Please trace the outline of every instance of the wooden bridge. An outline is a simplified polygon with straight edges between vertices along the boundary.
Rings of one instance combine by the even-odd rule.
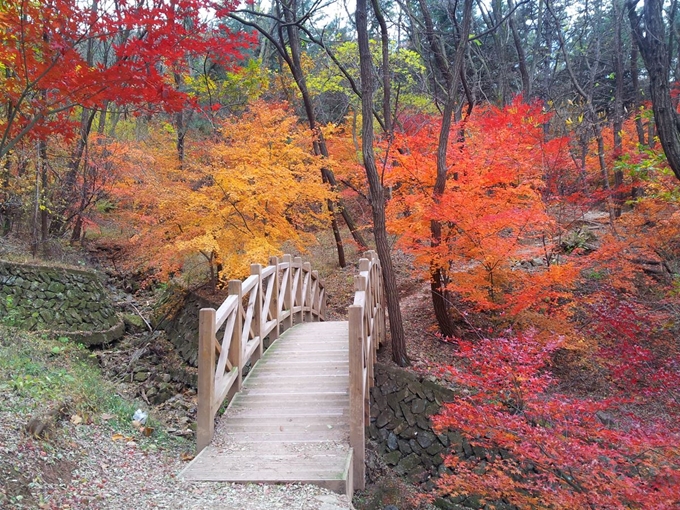
[[[355,279],[355,294],[348,321],[325,322],[326,295],[317,273],[299,258],[271,258],[269,266],[252,265],[249,279],[229,281],[229,296],[218,309],[201,309],[199,319],[199,356],[197,456],[180,475],[187,480],[271,483],[312,483],[349,496],[356,489],[364,489],[365,469],[365,428],[369,414],[369,390],[373,383],[373,368],[376,352],[385,335],[384,299],[380,264],[374,251],[359,261],[359,271]],[[226,406],[224,415],[215,417]]]

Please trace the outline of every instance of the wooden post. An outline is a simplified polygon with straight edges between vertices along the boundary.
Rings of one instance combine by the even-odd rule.
[[[294,302],[294,306],[299,306],[300,310],[295,314],[294,323],[300,323],[304,321],[304,317],[303,280],[303,269],[301,257],[294,257],[294,264],[297,271],[295,271],[296,279]]]
[[[303,283],[303,322],[313,322],[313,316],[312,287],[313,286],[311,265],[309,262],[305,262],[302,267],[302,275],[301,279]]]
[[[310,278],[311,288],[311,306],[312,314],[316,316],[315,320],[319,321],[320,319],[321,306],[320,299],[320,282],[319,278],[318,271],[314,270],[311,274],[311,280]]]
[[[294,301],[292,293],[292,281],[294,277],[294,272],[293,263],[291,255],[284,255],[283,259],[288,268],[288,277],[285,283],[284,296],[284,303],[283,308],[290,311],[290,314],[284,319],[282,332],[283,331],[293,326],[293,313]]]
[[[199,340],[198,363],[198,395],[197,418],[197,454],[210,444],[214,433],[214,411],[212,403],[214,394],[215,366],[215,336],[216,310],[208,308],[204,308],[199,311]]]
[[[268,345],[270,345],[279,337],[280,327],[279,302],[279,294],[280,290],[279,285],[279,261],[278,257],[270,257],[269,264],[275,268],[274,273],[271,278],[273,278],[272,287],[272,295],[269,310],[269,316],[276,321],[276,326],[269,334],[269,341]]]
[[[326,304],[325,289],[321,289],[320,294],[320,303],[319,320],[321,321],[325,321],[326,315]]]
[[[230,280],[228,286],[228,294],[237,296],[237,303],[235,312],[234,327],[231,341],[229,349],[229,360],[233,367],[238,367],[238,372],[235,387],[235,391],[240,391],[242,387],[243,371],[243,355],[244,347],[242,343],[243,315],[242,290],[242,282],[239,280]]]
[[[349,396],[350,446],[353,450],[353,480],[355,489],[360,490],[365,489],[365,435],[364,384],[363,379],[364,375],[363,358],[364,335],[363,328],[363,307],[359,305],[350,305],[349,310]]]
[[[259,264],[251,264],[251,275],[257,275],[258,279],[256,288],[251,291],[256,293],[253,314],[253,320],[252,327],[254,336],[259,338],[258,346],[252,357],[251,363],[253,364],[262,357],[264,346],[264,339],[262,338],[263,324],[263,308],[262,310],[263,293],[262,266]]]

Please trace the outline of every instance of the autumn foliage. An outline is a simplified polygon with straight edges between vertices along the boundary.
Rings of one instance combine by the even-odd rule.
[[[500,109],[490,107],[476,114],[469,122],[456,128],[464,130],[464,139],[451,141],[449,177],[444,195],[436,202],[432,196],[436,172],[436,145],[437,121],[424,117],[394,141],[387,181],[394,191],[389,205],[391,230],[400,234],[399,245],[414,254],[419,265],[426,272],[432,265],[446,269],[447,289],[459,295],[475,307],[486,310],[505,309],[513,313],[555,300],[573,280],[575,273],[571,264],[559,262],[552,249],[554,235],[558,228],[548,209],[550,202],[545,177],[569,166],[568,142],[565,138],[544,139],[543,125],[551,119],[538,104],[528,105],[518,99],[510,106]],[[434,247],[431,241],[430,225],[434,220],[442,225],[442,242]],[[520,270],[520,262],[535,259],[542,259],[542,268],[531,272]]]
[[[438,489],[460,501],[475,499],[522,508],[677,508],[680,504],[680,349],[680,188],[655,137],[650,104],[634,104],[615,133],[605,92],[589,114],[581,102],[568,99],[561,105],[518,97],[499,106],[472,100],[471,114],[453,126],[448,140],[444,194],[435,195],[441,91],[428,91],[432,61],[402,47],[386,60],[392,64],[394,133],[384,133],[375,149],[387,201],[388,227],[398,249],[412,256],[414,275],[428,283],[435,271],[442,277],[441,290],[460,334],[430,336],[459,348],[443,374],[462,395],[436,418],[436,427],[458,431],[474,450],[451,451]],[[223,22],[237,3],[206,0],[89,0],[0,0],[0,234],[30,235],[33,245],[72,233],[73,245],[90,239],[118,254],[116,269],[140,271],[150,283],[182,276],[186,283],[220,282],[247,274],[249,265],[286,250],[304,251],[330,223],[329,206],[338,197],[369,233],[372,201],[362,167],[358,104],[356,43],[344,41],[331,48],[346,72],[339,72],[323,52],[301,54],[300,67],[320,121],[333,120],[314,134],[304,128],[293,75],[280,71],[281,61],[263,62],[271,50],[248,51],[257,38]],[[334,171],[338,183],[332,190],[321,178],[321,170]],[[317,154],[322,134],[331,155],[322,161]],[[378,43],[372,45],[376,65],[383,65]],[[376,113],[383,96],[376,94]]]
[[[188,55],[211,55],[226,64],[239,56],[248,39],[219,26],[214,30],[199,15],[207,2],[198,0],[179,0],[172,2],[118,2],[115,9],[98,9],[98,1],[92,7],[76,0],[53,0],[48,2],[28,1],[4,1],[0,15],[0,86],[2,103],[8,105],[8,114],[0,119],[0,156],[5,154],[26,136],[32,139],[44,138],[53,133],[69,133],[76,125],[71,116],[75,107],[100,108],[108,102],[134,106],[138,111],[176,111],[191,102],[192,98],[174,86],[165,72],[185,73]]]
[[[301,127],[283,104],[276,104],[254,103],[242,117],[230,117],[220,122],[216,136],[200,142],[190,155],[189,162],[180,169],[174,159],[164,159],[173,138],[161,131],[146,145],[122,149],[119,164],[128,168],[115,190],[115,196],[130,232],[130,247],[136,265],[157,268],[160,276],[178,272],[193,256],[200,255],[209,266],[214,280],[221,275],[231,278],[249,271],[249,264],[257,261],[266,262],[268,256],[279,253],[286,242],[290,248],[302,249],[314,240],[312,232],[327,222],[325,202],[330,195],[320,179],[320,159],[310,154],[311,134]]]
[[[448,375],[454,384],[465,389],[460,399],[447,405],[435,422],[436,426],[459,429],[476,449],[477,456],[466,459],[464,454],[452,454],[446,460],[453,473],[442,477],[441,485],[448,494],[466,497],[478,495],[491,504],[503,502],[522,508],[572,509],[577,508],[675,508],[680,502],[680,433],[653,421],[642,421],[632,413],[610,415],[612,409],[617,410],[626,397],[595,400],[554,391],[556,381],[550,373],[551,356],[559,346],[559,341],[546,344],[538,341],[529,333],[462,344],[459,354],[460,368],[450,368]],[[639,351],[634,357],[640,362],[643,357]]]

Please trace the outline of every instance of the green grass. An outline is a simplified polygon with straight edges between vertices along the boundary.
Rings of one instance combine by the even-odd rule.
[[[0,400],[0,412],[11,412],[24,417],[46,412],[57,407],[66,406],[70,415],[78,415],[86,422],[100,423],[102,414],[109,414],[106,424],[117,432],[135,436],[141,446],[154,448],[170,441],[186,441],[166,435],[150,415],[148,425],[156,430],[149,438],[143,437],[133,428],[131,416],[140,405],[121,396],[115,384],[105,379],[102,375],[94,355],[85,347],[72,341],[66,337],[57,337],[48,334],[26,332],[0,323],[0,391],[4,395]]]

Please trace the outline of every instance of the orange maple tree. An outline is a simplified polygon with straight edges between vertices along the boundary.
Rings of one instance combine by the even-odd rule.
[[[433,201],[431,192],[436,177],[435,158],[436,122],[419,117],[416,130],[397,136],[389,160],[393,163],[387,168],[386,181],[394,190],[389,206],[391,230],[400,234],[399,245],[415,255],[417,264],[425,271],[433,264],[446,270],[447,290],[457,293],[480,310],[506,309],[514,313],[557,299],[576,274],[572,265],[560,260],[554,253],[552,236],[558,228],[548,212],[549,193],[544,180],[545,176],[570,165],[567,140],[560,138],[545,140],[543,125],[550,119],[537,104],[529,105],[517,100],[504,109],[488,108],[470,119],[465,128],[465,143],[453,141],[450,153],[450,178],[439,204]],[[443,227],[441,244],[433,245],[430,238],[431,221],[439,221]],[[540,258],[540,267],[524,270],[521,263]]]

